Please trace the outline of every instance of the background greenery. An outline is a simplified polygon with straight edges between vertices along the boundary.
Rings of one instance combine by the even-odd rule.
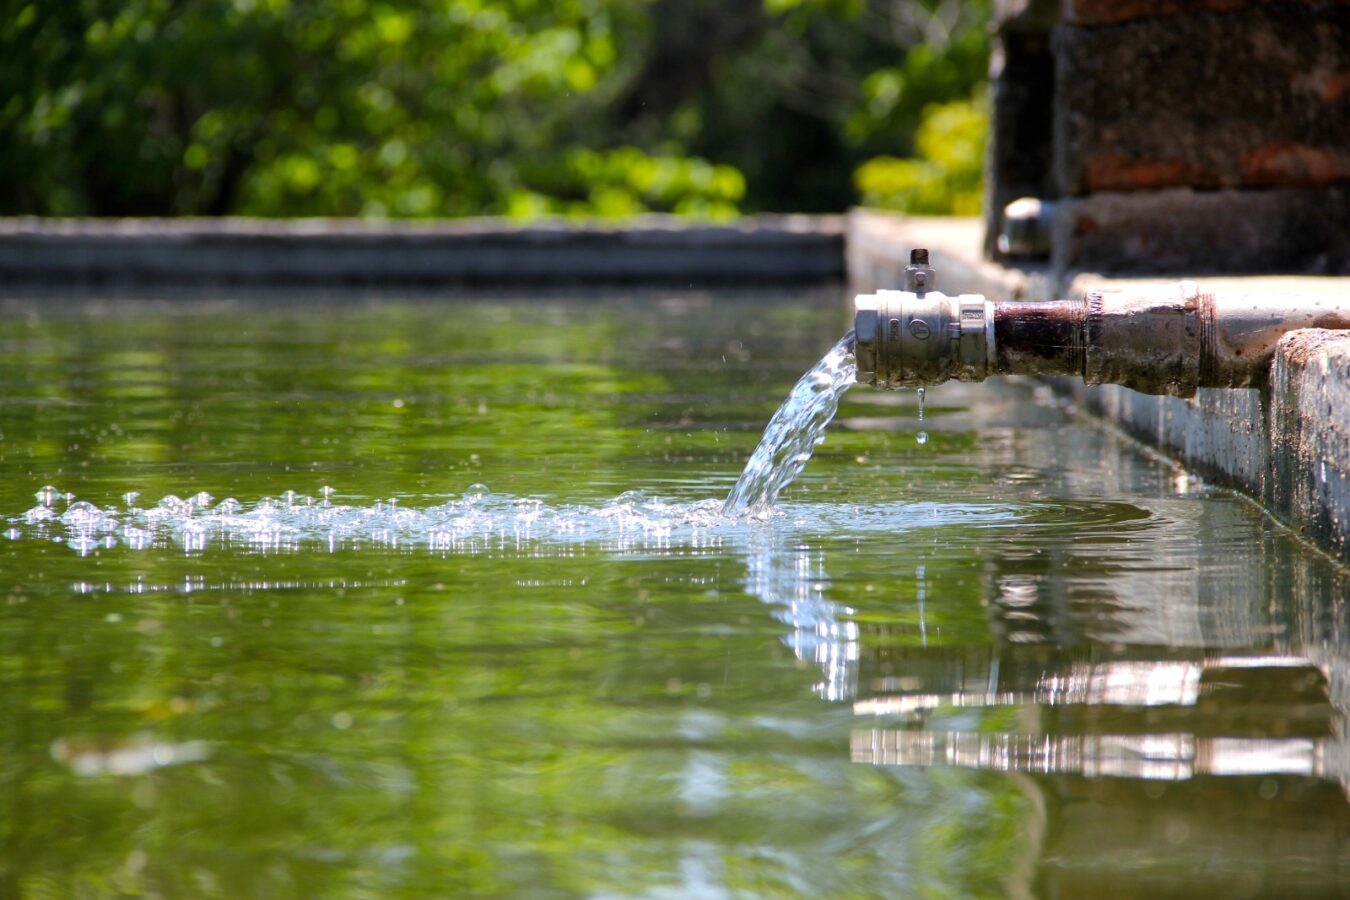
[[[988,0],[159,0],[0,1],[0,214],[87,215],[357,215],[371,217],[554,214],[616,216],[651,210],[720,218],[741,212],[838,210],[858,201],[922,212],[976,211],[985,120],[980,92],[986,69]]]

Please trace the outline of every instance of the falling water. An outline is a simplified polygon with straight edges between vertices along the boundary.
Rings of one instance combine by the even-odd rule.
[[[823,440],[825,429],[836,413],[841,396],[855,381],[854,332],[850,331],[813,367],[800,379],[769,422],[758,445],[722,507],[726,515],[761,514],[771,509],[779,495],[798,475],[809,460],[815,447]]]
[[[920,444],[925,444],[928,439],[928,435],[924,428],[926,388],[922,386],[917,387],[919,430],[916,435],[916,441]]]

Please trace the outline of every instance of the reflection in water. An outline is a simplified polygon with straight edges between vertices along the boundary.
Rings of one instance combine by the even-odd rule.
[[[1304,657],[1215,654],[1156,649],[1154,659],[1142,658],[1136,648],[1128,658],[1110,659],[1102,652],[1040,648],[1032,654],[1013,646],[981,658],[968,652],[927,654],[906,679],[879,678],[872,681],[877,694],[854,702],[855,714],[891,718],[897,726],[854,730],[851,743],[854,761],[882,765],[949,765],[998,770],[1177,780],[1199,775],[1291,774],[1338,777],[1339,767],[1325,768],[1324,760],[1341,760],[1346,753],[1337,736],[1338,712],[1331,707],[1326,675]]]
[[[806,544],[798,544],[791,534],[767,530],[749,540],[746,555],[746,591],[774,607],[776,616],[792,628],[784,641],[798,659],[816,663],[822,670],[823,680],[815,686],[816,693],[826,700],[841,701],[855,696],[857,689],[860,632],[857,624],[841,617],[853,612],[826,599],[825,592],[828,582],[822,553]]]
[[[815,692],[828,701],[851,701],[854,715],[881,720],[876,727],[853,730],[850,753],[854,762],[878,765],[947,766],[1004,771],[1179,780],[1201,775],[1293,775],[1350,780],[1350,745],[1341,737],[1348,705],[1334,705],[1328,665],[1342,674],[1350,668],[1350,658],[1323,655],[1324,663],[1272,648],[1206,650],[1203,633],[1197,646],[1156,646],[1157,623],[1149,623],[1138,636],[1127,633],[1132,610],[1121,607],[1122,622],[1104,622],[1105,614],[1096,609],[1097,627],[1114,628],[1127,640],[1108,646],[1058,646],[1048,642],[1012,643],[980,650],[967,647],[929,646],[922,606],[926,595],[922,564],[915,570],[919,646],[891,647],[874,640],[853,620],[856,610],[829,600],[825,556],[787,531],[765,531],[747,546],[746,590],[775,608],[777,616],[793,629],[784,639],[799,659],[816,663],[823,674]],[[1020,592],[1016,603],[1008,604],[1009,578],[994,576],[992,610],[1005,617],[1011,604],[1023,626],[1046,628],[1033,610],[1038,604],[1034,585]],[[1196,595],[1171,594],[1166,603],[1175,617],[1195,616]],[[1229,598],[1236,609],[1250,605],[1238,596]]]
[[[122,776],[141,775],[172,765],[200,762],[209,758],[209,747],[203,740],[175,743],[160,741],[147,734],[140,734],[123,740],[60,738],[53,742],[51,749],[52,758],[68,767],[77,775],[88,777],[104,775]]]
[[[1236,775],[1279,774],[1321,776],[1320,744],[1307,739],[1199,738],[1187,733],[1136,735],[1074,735],[986,734],[963,732],[873,730],[853,732],[852,759],[862,764],[923,766],[950,765],[972,768],[1039,773],[1070,773],[1093,777],[1106,776],[1177,780],[1199,775]]]

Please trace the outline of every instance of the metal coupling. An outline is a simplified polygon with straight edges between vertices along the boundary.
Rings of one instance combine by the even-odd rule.
[[[855,352],[858,369],[857,380],[883,389],[937,384],[949,379],[980,382],[990,374],[990,362],[994,351],[993,304],[981,295],[948,296],[932,289],[933,271],[927,267],[927,251],[916,251],[911,258],[917,260],[906,271],[907,290],[884,290],[855,297]]]

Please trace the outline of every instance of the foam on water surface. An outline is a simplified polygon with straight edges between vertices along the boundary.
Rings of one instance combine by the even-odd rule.
[[[1035,525],[1067,520],[1078,523],[1137,518],[1141,511],[1123,504],[1008,503],[889,503],[869,505],[812,501],[783,503],[769,514],[751,518],[726,514],[719,500],[671,501],[632,490],[599,505],[548,503],[540,499],[496,493],[476,484],[461,494],[427,506],[414,506],[396,499],[346,502],[329,488],[316,497],[291,491],[245,504],[231,497],[217,501],[208,494],[170,495],[143,506],[133,493],[131,503],[102,505],[48,488],[38,492],[39,502],[21,514],[5,518],[5,536],[12,540],[39,539],[63,544],[79,554],[120,547],[136,550],[175,549],[192,552],[218,547],[266,552],[332,551],[368,547],[400,548],[463,554],[534,552],[546,547],[587,546],[609,551],[717,547],[784,530],[806,537],[895,533],[954,524],[988,528]]]

